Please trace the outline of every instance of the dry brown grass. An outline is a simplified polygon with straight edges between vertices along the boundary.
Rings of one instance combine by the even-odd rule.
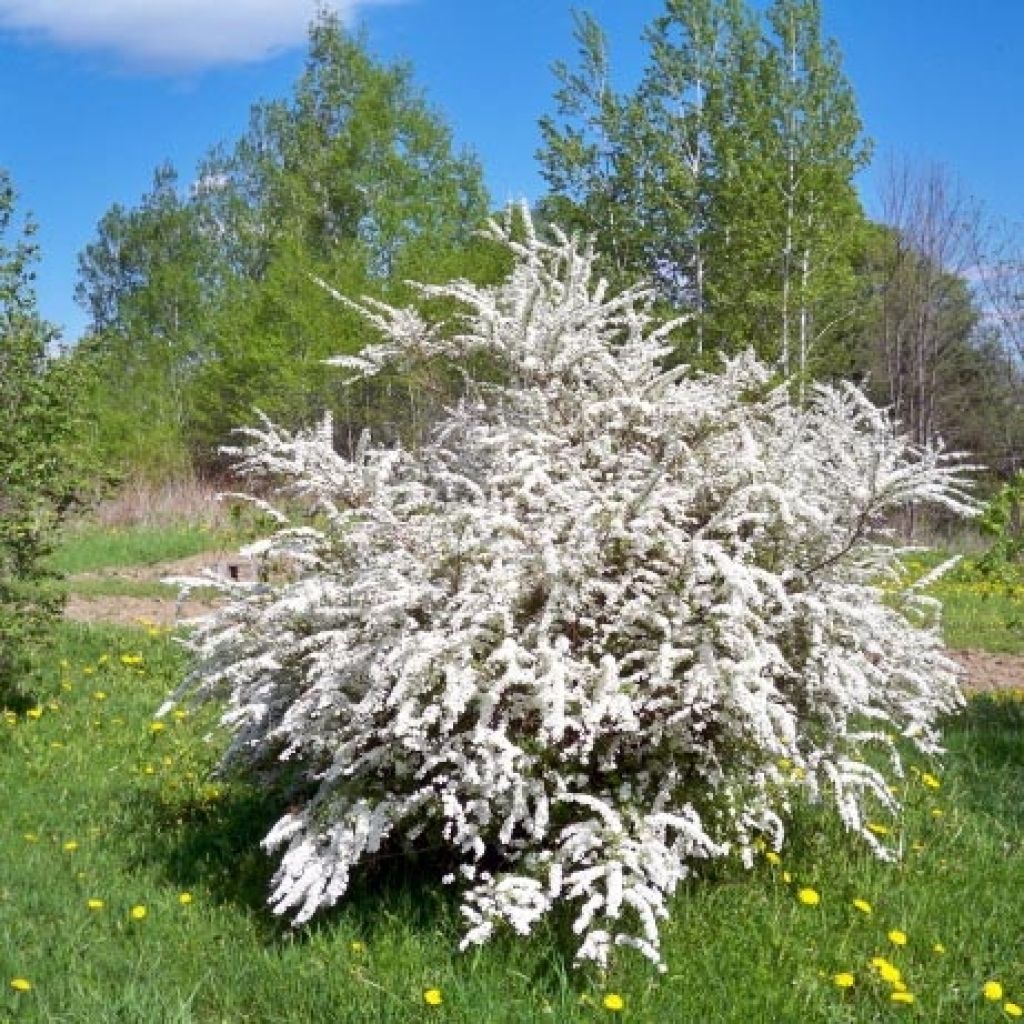
[[[89,522],[104,528],[119,529],[135,527],[158,527],[185,524],[215,529],[228,527],[230,502],[216,500],[219,492],[232,489],[230,483],[224,480],[212,481],[193,476],[185,476],[163,481],[131,480],[122,485],[114,495],[102,501],[88,515]]]

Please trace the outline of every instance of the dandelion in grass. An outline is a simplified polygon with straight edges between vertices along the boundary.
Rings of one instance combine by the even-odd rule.
[[[937,942],[933,944],[932,949],[933,953],[940,955],[944,954],[946,950],[945,946],[941,942]]]
[[[982,993],[985,999],[992,1001],[998,1001],[1002,999],[1004,995],[1004,989],[1000,982],[993,980],[989,980],[984,985],[982,989]]]
[[[151,733],[158,734],[166,729],[166,724],[163,722],[155,721],[150,724],[149,729]]]
[[[891,834],[891,828],[885,824],[879,823],[871,822],[867,824],[867,829],[877,836],[883,837]]]
[[[141,655],[132,655],[124,654],[126,655],[121,655],[120,660],[122,664],[129,667],[138,666],[144,663]]]
[[[181,892],[178,897],[178,901],[180,905],[185,906],[190,905],[193,901],[193,895],[189,892]]]
[[[26,716],[31,719],[38,720],[43,715],[43,708],[40,706],[36,706],[26,710]]]
[[[434,1007],[439,1006],[443,1003],[443,998],[441,990],[437,988],[429,988],[424,991],[423,995],[423,999],[426,1004]]]
[[[79,845],[76,840],[69,840],[63,843],[63,850],[66,852],[74,852],[78,849]]]
[[[865,915],[870,915],[873,913],[873,909],[870,903],[866,899],[858,898],[852,901],[852,906]]]
[[[841,989],[848,989],[853,987],[855,983],[855,975],[850,972],[840,972],[833,975],[832,982]]]
[[[105,904],[102,899],[95,898],[87,899],[87,906],[90,911],[99,911],[104,909]]]
[[[27,992],[32,989],[32,985],[29,980],[21,977],[15,977],[10,982],[10,987],[17,992]]]
[[[365,953],[366,947],[362,941],[355,940],[351,942],[349,947],[351,952],[355,955],[361,955]]]
[[[140,921],[146,918],[148,911],[146,905],[134,905],[130,911],[131,920]]]
[[[941,788],[941,782],[937,777],[929,773],[925,772],[921,774],[921,780],[924,786],[931,789],[937,789]]]
[[[619,1012],[623,1010],[625,1005],[623,997],[616,993],[609,993],[604,996],[602,1003],[603,1007],[611,1012]]]
[[[788,885],[792,882],[792,874],[788,871],[783,871],[782,876],[783,882]]]
[[[30,832],[23,834],[23,838],[25,842],[32,843],[38,842],[38,835]]]
[[[895,991],[890,994],[890,1001],[899,1004],[909,1005],[915,1003],[915,998],[914,994],[908,991]]]
[[[93,694],[93,699],[96,701],[101,702],[106,700],[108,696],[106,692],[102,691],[95,691]]]
[[[945,811],[941,808],[936,807],[931,810],[931,814],[933,818],[938,819],[944,817]]]
[[[1017,1018],[1024,1016],[1024,1009],[1018,1004],[1012,1001],[1008,1001],[1003,1004],[1003,1011],[1010,1017]]]
[[[890,942],[897,946],[906,946],[908,939],[906,933],[898,929],[892,929],[886,934]]]
[[[902,979],[901,971],[894,965],[884,958],[878,957],[874,957],[871,962],[877,971],[881,979],[889,984],[894,985],[901,983]]]
[[[806,906],[815,906],[819,904],[821,899],[820,894],[814,889],[809,887],[805,887],[798,890],[797,897],[800,903]]]
[[[765,857],[769,864],[776,866],[781,863],[781,857],[774,851],[770,850],[766,852]]]

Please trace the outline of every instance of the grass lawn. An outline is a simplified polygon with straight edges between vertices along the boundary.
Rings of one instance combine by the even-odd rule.
[[[458,912],[415,865],[395,860],[362,877],[338,910],[297,933],[275,920],[262,905],[272,864],[258,851],[257,841],[280,812],[261,791],[238,784],[212,784],[206,776],[219,748],[209,712],[173,719],[154,731],[151,714],[183,671],[180,654],[167,636],[67,625],[54,661],[41,667],[36,699],[0,721],[0,983],[0,1020],[109,1024],[417,1021],[495,1022],[624,1020],[637,1022],[994,1021],[1011,1019],[1002,1005],[1009,999],[1024,1006],[1024,703],[978,699],[948,726],[949,753],[943,765],[918,762],[907,778],[904,813],[898,822],[879,821],[905,853],[901,863],[881,864],[811,807],[800,811],[779,864],[721,865],[680,892],[664,936],[668,973],[659,977],[639,958],[625,958],[605,977],[570,972],[566,944],[550,929],[527,941],[504,939],[478,952],[458,953]],[[891,1002],[894,990],[869,963],[883,956],[899,971],[914,1003]],[[994,979],[1005,988],[1001,1000],[986,1000],[982,986]],[[799,902],[801,887],[821,894],[815,907]],[[621,1013],[602,1006],[610,992],[625,1001]],[[425,990],[440,989],[441,1006],[426,1005]],[[842,989],[833,978],[852,973],[853,987]],[[888,937],[894,929],[906,934],[905,946]],[[853,906],[854,899],[869,901],[871,914]],[[21,993],[9,986],[16,979],[32,986]]]
[[[184,558],[209,550],[232,549],[240,543],[230,531],[219,531],[188,525],[157,527],[137,527],[116,530],[84,525],[67,533],[51,560],[53,567],[63,573],[71,575],[114,567],[148,565]]]

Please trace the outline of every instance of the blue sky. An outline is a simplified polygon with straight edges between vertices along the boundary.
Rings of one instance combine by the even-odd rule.
[[[254,100],[285,95],[300,71],[302,39],[314,0],[74,0],[0,0],[0,165],[12,172],[25,210],[38,220],[43,255],[37,284],[42,312],[75,338],[85,321],[73,298],[77,253],[88,243],[103,212],[114,202],[134,204],[149,185],[155,165],[170,158],[186,180],[212,144],[239,136]],[[859,181],[869,211],[886,161],[892,157],[945,164],[994,215],[1024,222],[1024,78],[1019,61],[1024,42],[1024,4],[1017,0],[986,0],[974,10],[962,0],[824,0],[826,31],[838,40],[875,153],[874,166]],[[539,194],[542,186],[533,157],[538,144],[537,118],[551,109],[551,61],[572,56],[570,3],[552,0],[343,0],[351,24],[364,26],[371,49],[383,58],[408,58],[429,98],[453,126],[457,140],[480,154],[494,201]],[[636,79],[643,56],[641,29],[662,9],[662,0],[592,0],[584,4],[608,30],[616,72],[624,85]]]

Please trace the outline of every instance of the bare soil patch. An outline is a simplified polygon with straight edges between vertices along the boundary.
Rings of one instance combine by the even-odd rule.
[[[180,622],[210,613],[217,607],[213,603],[193,600],[182,602],[169,593],[167,597],[146,597],[126,595],[87,596],[71,593],[65,609],[65,618],[84,622],[101,622],[132,626],[145,625],[172,627]],[[169,577],[198,577],[209,571],[223,578],[235,571],[239,580],[253,579],[253,567],[249,562],[223,552],[206,552],[182,559],[145,566],[120,567],[79,574],[69,580],[121,580],[138,583],[148,582],[157,583]]]
[[[172,598],[143,598],[127,596],[104,596],[87,598],[72,594],[68,599],[65,609],[65,618],[88,623],[100,622],[126,626],[152,626],[171,628],[188,619],[202,616],[214,610],[214,605],[198,602],[187,602],[180,604]]]
[[[1024,655],[993,653],[974,650],[957,650],[948,652],[961,666],[965,673],[965,688],[974,691],[988,691],[1024,688]]]

